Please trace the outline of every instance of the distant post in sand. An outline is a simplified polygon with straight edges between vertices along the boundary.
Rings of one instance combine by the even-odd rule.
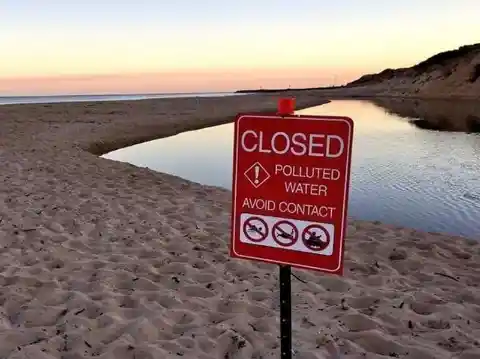
[[[238,114],[235,121],[233,164],[231,257],[262,261],[279,264],[280,305],[281,359],[292,359],[291,291],[291,266],[334,274],[343,275],[344,238],[346,229],[353,130],[353,121],[348,117],[294,115],[295,98],[281,98],[278,103],[277,114]]]

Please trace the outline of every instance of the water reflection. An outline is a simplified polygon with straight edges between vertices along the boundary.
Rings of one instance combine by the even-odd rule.
[[[411,122],[419,128],[442,131],[456,131],[470,133],[480,133],[480,102],[468,100],[461,101],[433,100],[403,99],[399,98],[384,98],[371,100],[373,103],[386,109],[389,113],[408,118],[412,118]]]
[[[351,100],[347,101],[333,101],[328,104],[303,110],[297,113],[312,114],[345,115],[352,117],[355,123],[349,213],[351,217],[366,220],[373,220],[431,231],[438,231],[474,237],[480,237],[480,180],[480,135],[457,132],[431,131],[420,129],[410,123],[415,117],[413,112],[406,112],[406,106],[394,111],[383,103]],[[153,141],[112,152],[105,157],[155,169],[205,184],[231,189],[233,125],[226,125],[185,133],[172,137]],[[413,108],[426,110],[427,106],[420,104]]]

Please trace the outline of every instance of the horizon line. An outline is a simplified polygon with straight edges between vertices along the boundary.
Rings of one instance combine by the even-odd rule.
[[[17,98],[40,97],[64,97],[75,96],[79,97],[82,96],[86,97],[91,96],[127,96],[132,95],[139,96],[146,95],[144,96],[153,95],[174,95],[203,94],[221,94],[234,93],[240,90],[235,90],[231,91],[205,91],[183,92],[161,92],[129,93],[76,93],[64,94],[66,93],[58,94],[36,95],[5,95],[0,93],[0,98],[9,98],[13,97]],[[238,93],[239,95],[242,93]]]

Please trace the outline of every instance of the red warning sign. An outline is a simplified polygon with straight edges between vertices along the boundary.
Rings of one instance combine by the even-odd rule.
[[[235,257],[263,261],[338,274],[343,274],[344,237],[346,228],[353,130],[353,121],[348,117],[326,116],[240,114],[235,120],[232,202],[232,232],[231,255]],[[256,216],[264,218],[264,222],[254,220]]]

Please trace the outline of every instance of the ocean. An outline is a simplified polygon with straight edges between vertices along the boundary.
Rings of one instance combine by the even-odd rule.
[[[401,116],[384,107],[369,101],[349,100],[335,100],[327,104],[297,111],[297,114],[350,116],[355,123],[352,163],[352,172],[348,211],[351,218],[396,225],[428,231],[441,232],[479,239],[480,231],[479,219],[480,215],[480,133],[470,133],[428,130],[417,126],[412,118]],[[125,162],[178,176],[201,184],[217,186],[231,190],[232,182],[234,125],[230,123],[139,144],[105,154],[104,158]],[[465,104],[446,101],[447,107],[443,106],[443,115],[452,118],[458,118],[459,109],[465,109]],[[425,104],[421,109],[435,111],[440,104],[436,102],[429,107]],[[416,101],[411,106],[418,106]]]
[[[115,101],[138,100],[164,98],[198,97],[217,97],[230,96],[245,95],[232,92],[205,92],[203,93],[170,93],[148,94],[115,94],[93,95],[70,95],[48,96],[0,96],[0,105],[15,104],[26,104],[49,103],[85,102]]]

